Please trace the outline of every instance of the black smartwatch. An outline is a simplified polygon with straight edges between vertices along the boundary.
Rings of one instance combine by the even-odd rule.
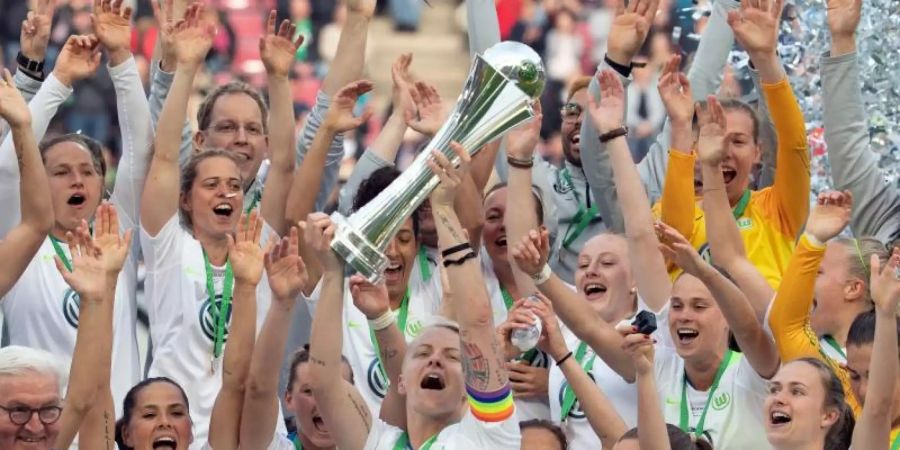
[[[16,60],[19,67],[30,77],[39,81],[43,81],[44,77],[43,71],[44,69],[44,61],[36,61],[28,58],[20,52],[17,55]]]

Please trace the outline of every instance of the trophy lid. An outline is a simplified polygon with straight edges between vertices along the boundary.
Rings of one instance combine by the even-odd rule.
[[[494,45],[487,49],[481,57],[496,70],[515,82],[520,89],[532,99],[537,99],[541,96],[545,83],[545,70],[540,56],[529,46],[519,42],[505,41]]]

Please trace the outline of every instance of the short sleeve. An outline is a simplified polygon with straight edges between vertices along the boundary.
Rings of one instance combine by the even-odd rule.
[[[519,450],[521,442],[521,435],[519,425],[519,421],[516,411],[504,420],[497,422],[486,422],[479,420],[469,409],[463,417],[459,425],[459,435],[463,436],[474,444],[474,448],[497,450]]]
[[[392,426],[377,418],[375,418],[371,426],[364,450],[388,450],[393,449],[394,445],[401,436],[403,431],[396,427]]]
[[[181,227],[179,215],[175,213],[155,236],[151,236],[142,225],[140,229],[140,234],[141,244],[145,260],[146,268],[148,272],[156,272],[167,268],[179,262],[182,254],[184,232]]]

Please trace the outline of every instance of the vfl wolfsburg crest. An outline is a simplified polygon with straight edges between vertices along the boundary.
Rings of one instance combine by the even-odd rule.
[[[376,357],[372,361],[368,367],[366,377],[369,388],[378,398],[383,399],[385,396],[389,385],[388,380],[384,378],[384,372],[381,366],[380,360]]]
[[[717,411],[721,411],[728,407],[731,402],[731,398],[729,393],[723,392],[712,399],[712,408]]]
[[[413,320],[408,323],[405,330],[405,335],[412,339],[416,338],[421,332],[423,328],[423,323],[419,320]]]
[[[70,288],[68,288],[64,294],[62,302],[62,311],[64,317],[70,326],[77,329],[79,324],[80,301],[80,297],[77,292]]]
[[[586,416],[581,406],[580,401],[576,399],[573,405],[571,410],[566,418],[580,419],[584,419]],[[560,386],[558,394],[558,400],[560,405],[564,405],[564,393],[566,389],[569,385],[569,383],[564,381],[562,385]],[[593,373],[587,371],[587,374],[593,382],[595,379]]]
[[[711,265],[713,264],[709,243],[707,242],[702,245],[698,251],[700,255],[704,261]]]
[[[218,319],[220,310],[222,303],[222,296],[218,293],[215,297],[215,308],[208,298],[202,305],[199,314],[200,327],[203,333],[211,343],[215,341],[216,326]],[[226,323],[223,337],[223,341],[227,342],[230,326],[232,307],[227,312]]]

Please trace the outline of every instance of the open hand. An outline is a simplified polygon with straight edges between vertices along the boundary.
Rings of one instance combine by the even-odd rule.
[[[427,136],[434,136],[440,129],[443,125],[446,119],[447,112],[439,94],[433,86],[421,81],[417,81],[414,86],[409,91],[409,96],[412,98],[413,108],[409,108],[404,111],[404,118],[409,127]]]
[[[260,241],[263,225],[263,220],[255,209],[249,216],[243,213],[239,221],[236,237],[228,236],[229,245],[228,260],[231,266],[235,280],[253,286],[258,285],[262,277],[264,253],[260,246]]]
[[[656,232],[660,242],[659,248],[662,253],[668,260],[673,261],[683,270],[687,273],[696,277],[700,278],[704,271],[712,268],[708,263],[703,260],[701,256],[685,238],[676,230],[670,226],[658,221],[655,225]]]
[[[540,101],[534,102],[534,117],[528,121],[508,132],[505,137],[506,143],[506,151],[508,156],[520,159],[527,160],[533,158],[534,153],[540,139],[540,135],[542,120],[542,107]]]
[[[415,79],[410,72],[410,68],[413,58],[412,53],[406,53],[400,55],[392,64],[391,70],[392,82],[392,94],[393,114],[405,115],[408,111],[415,110],[415,106],[410,91],[415,89]]]
[[[177,22],[172,35],[174,46],[174,52],[178,65],[188,68],[195,69],[203,62],[212,45],[212,41],[216,34],[215,26],[206,20],[205,4],[199,2],[195,2],[188,6],[183,20]]]
[[[157,24],[158,34],[157,38],[160,46],[160,51],[161,55],[160,62],[162,69],[167,72],[174,72],[175,69],[176,57],[174,50],[174,41],[173,37],[176,23],[174,19],[174,7],[173,0],[151,0],[151,4],[155,20]]]
[[[698,153],[701,162],[708,165],[718,167],[720,163],[724,160],[726,151],[725,146],[725,138],[726,122],[725,113],[723,108],[715,96],[709,95],[706,109],[701,111],[698,117],[700,129],[698,143]]]
[[[129,250],[132,238],[132,230],[127,230],[124,236],[120,236],[118,215],[114,206],[107,201],[100,205],[95,213],[95,218],[93,243],[94,247],[100,251],[100,259],[101,267],[111,276],[117,276],[123,266]]]
[[[658,11],[659,0],[630,0],[626,8],[623,0],[617,0],[615,16],[611,25],[607,46],[607,53],[611,60],[619,64],[627,66],[640,49],[647,38],[654,17]]]
[[[271,246],[265,255],[264,264],[270,288],[276,301],[285,301],[292,304],[300,293],[308,278],[305,265],[299,254],[299,235],[296,227],[291,227],[289,235],[283,238],[277,243]]]
[[[57,269],[70,287],[77,292],[83,301],[92,300],[103,300],[106,296],[106,290],[114,285],[126,258],[131,245],[132,233],[129,229],[122,238],[119,234],[117,216],[114,207],[107,203],[103,203],[96,212],[97,221],[94,239],[91,237],[88,224],[84,220],[74,232],[68,232],[66,236],[71,257],[71,272],[59,256],[54,258]]]
[[[774,55],[776,51],[778,34],[784,0],[743,0],[739,11],[730,11],[728,15],[728,22],[733,30],[736,40],[751,56],[758,55]]]
[[[443,154],[436,150],[432,150],[432,158],[427,160],[427,164],[434,174],[439,177],[440,183],[430,196],[431,204],[433,208],[442,207],[440,206],[453,208],[457,190],[466,178],[469,170],[469,166],[471,158],[467,151],[458,143],[454,141],[450,145],[456,156],[459,161],[459,167],[454,167],[454,164]]]
[[[668,116],[673,123],[690,125],[694,114],[695,108],[690,83],[685,74],[679,70],[682,57],[678,54],[673,54],[665,65],[660,79],[658,83],[658,90],[665,106]]]
[[[271,11],[267,20],[266,33],[259,41],[260,57],[269,76],[287,78],[296,58],[296,54],[305,39],[301,35],[293,39],[296,34],[296,25],[287,19],[282,22],[276,34],[275,28],[277,11]]]
[[[827,13],[827,21],[833,39],[848,38],[853,39],[860,21],[862,0],[828,0],[826,9]]]
[[[12,76],[8,70],[3,68],[3,77],[0,81],[0,116],[12,127],[25,127],[30,125],[31,121],[31,116],[30,109],[16,86]]]
[[[123,7],[123,0],[94,0],[93,7],[94,11],[91,17],[94,31],[101,43],[109,53],[111,66],[118,65],[130,56],[131,32],[131,21],[132,11],[131,7]]]
[[[88,78],[95,74],[99,66],[101,59],[99,39],[94,35],[71,35],[67,40],[55,64],[53,74],[60,82],[69,87],[76,81]]]
[[[623,85],[616,72],[609,70],[605,70],[597,75],[600,84],[601,92],[601,98],[599,103],[591,96],[589,96],[589,106],[588,110],[593,123],[602,134],[621,127],[624,123],[625,101],[625,94]]]
[[[890,257],[887,262],[883,267],[877,255],[871,255],[871,274],[870,287],[873,301],[877,309],[892,316],[897,313],[898,304],[900,304],[900,247],[895,247]]]
[[[349,279],[349,285],[352,298],[355,306],[370,320],[374,320],[390,310],[390,302],[386,286],[383,281],[377,284],[372,284],[363,276],[356,274]]]
[[[811,210],[806,225],[806,232],[809,233],[822,243],[826,242],[839,234],[849,224],[854,196],[848,191],[842,192],[834,191],[820,193],[815,204]]]
[[[539,230],[530,230],[527,235],[522,238],[521,242],[515,244],[512,253],[516,266],[525,273],[530,276],[534,276],[541,272],[547,263],[549,255],[549,235],[546,229],[542,228]]]
[[[44,61],[49,41],[55,6],[55,0],[36,0],[34,9],[28,12],[26,19],[22,23],[20,37],[21,52],[26,57],[35,61]]]
[[[354,109],[360,97],[373,89],[373,84],[367,80],[360,80],[351,83],[343,87],[334,95],[330,106],[327,112],[324,120],[323,127],[337,133],[348,131],[357,128],[367,121],[368,121],[371,115],[370,111],[365,112],[359,117],[354,116]]]

